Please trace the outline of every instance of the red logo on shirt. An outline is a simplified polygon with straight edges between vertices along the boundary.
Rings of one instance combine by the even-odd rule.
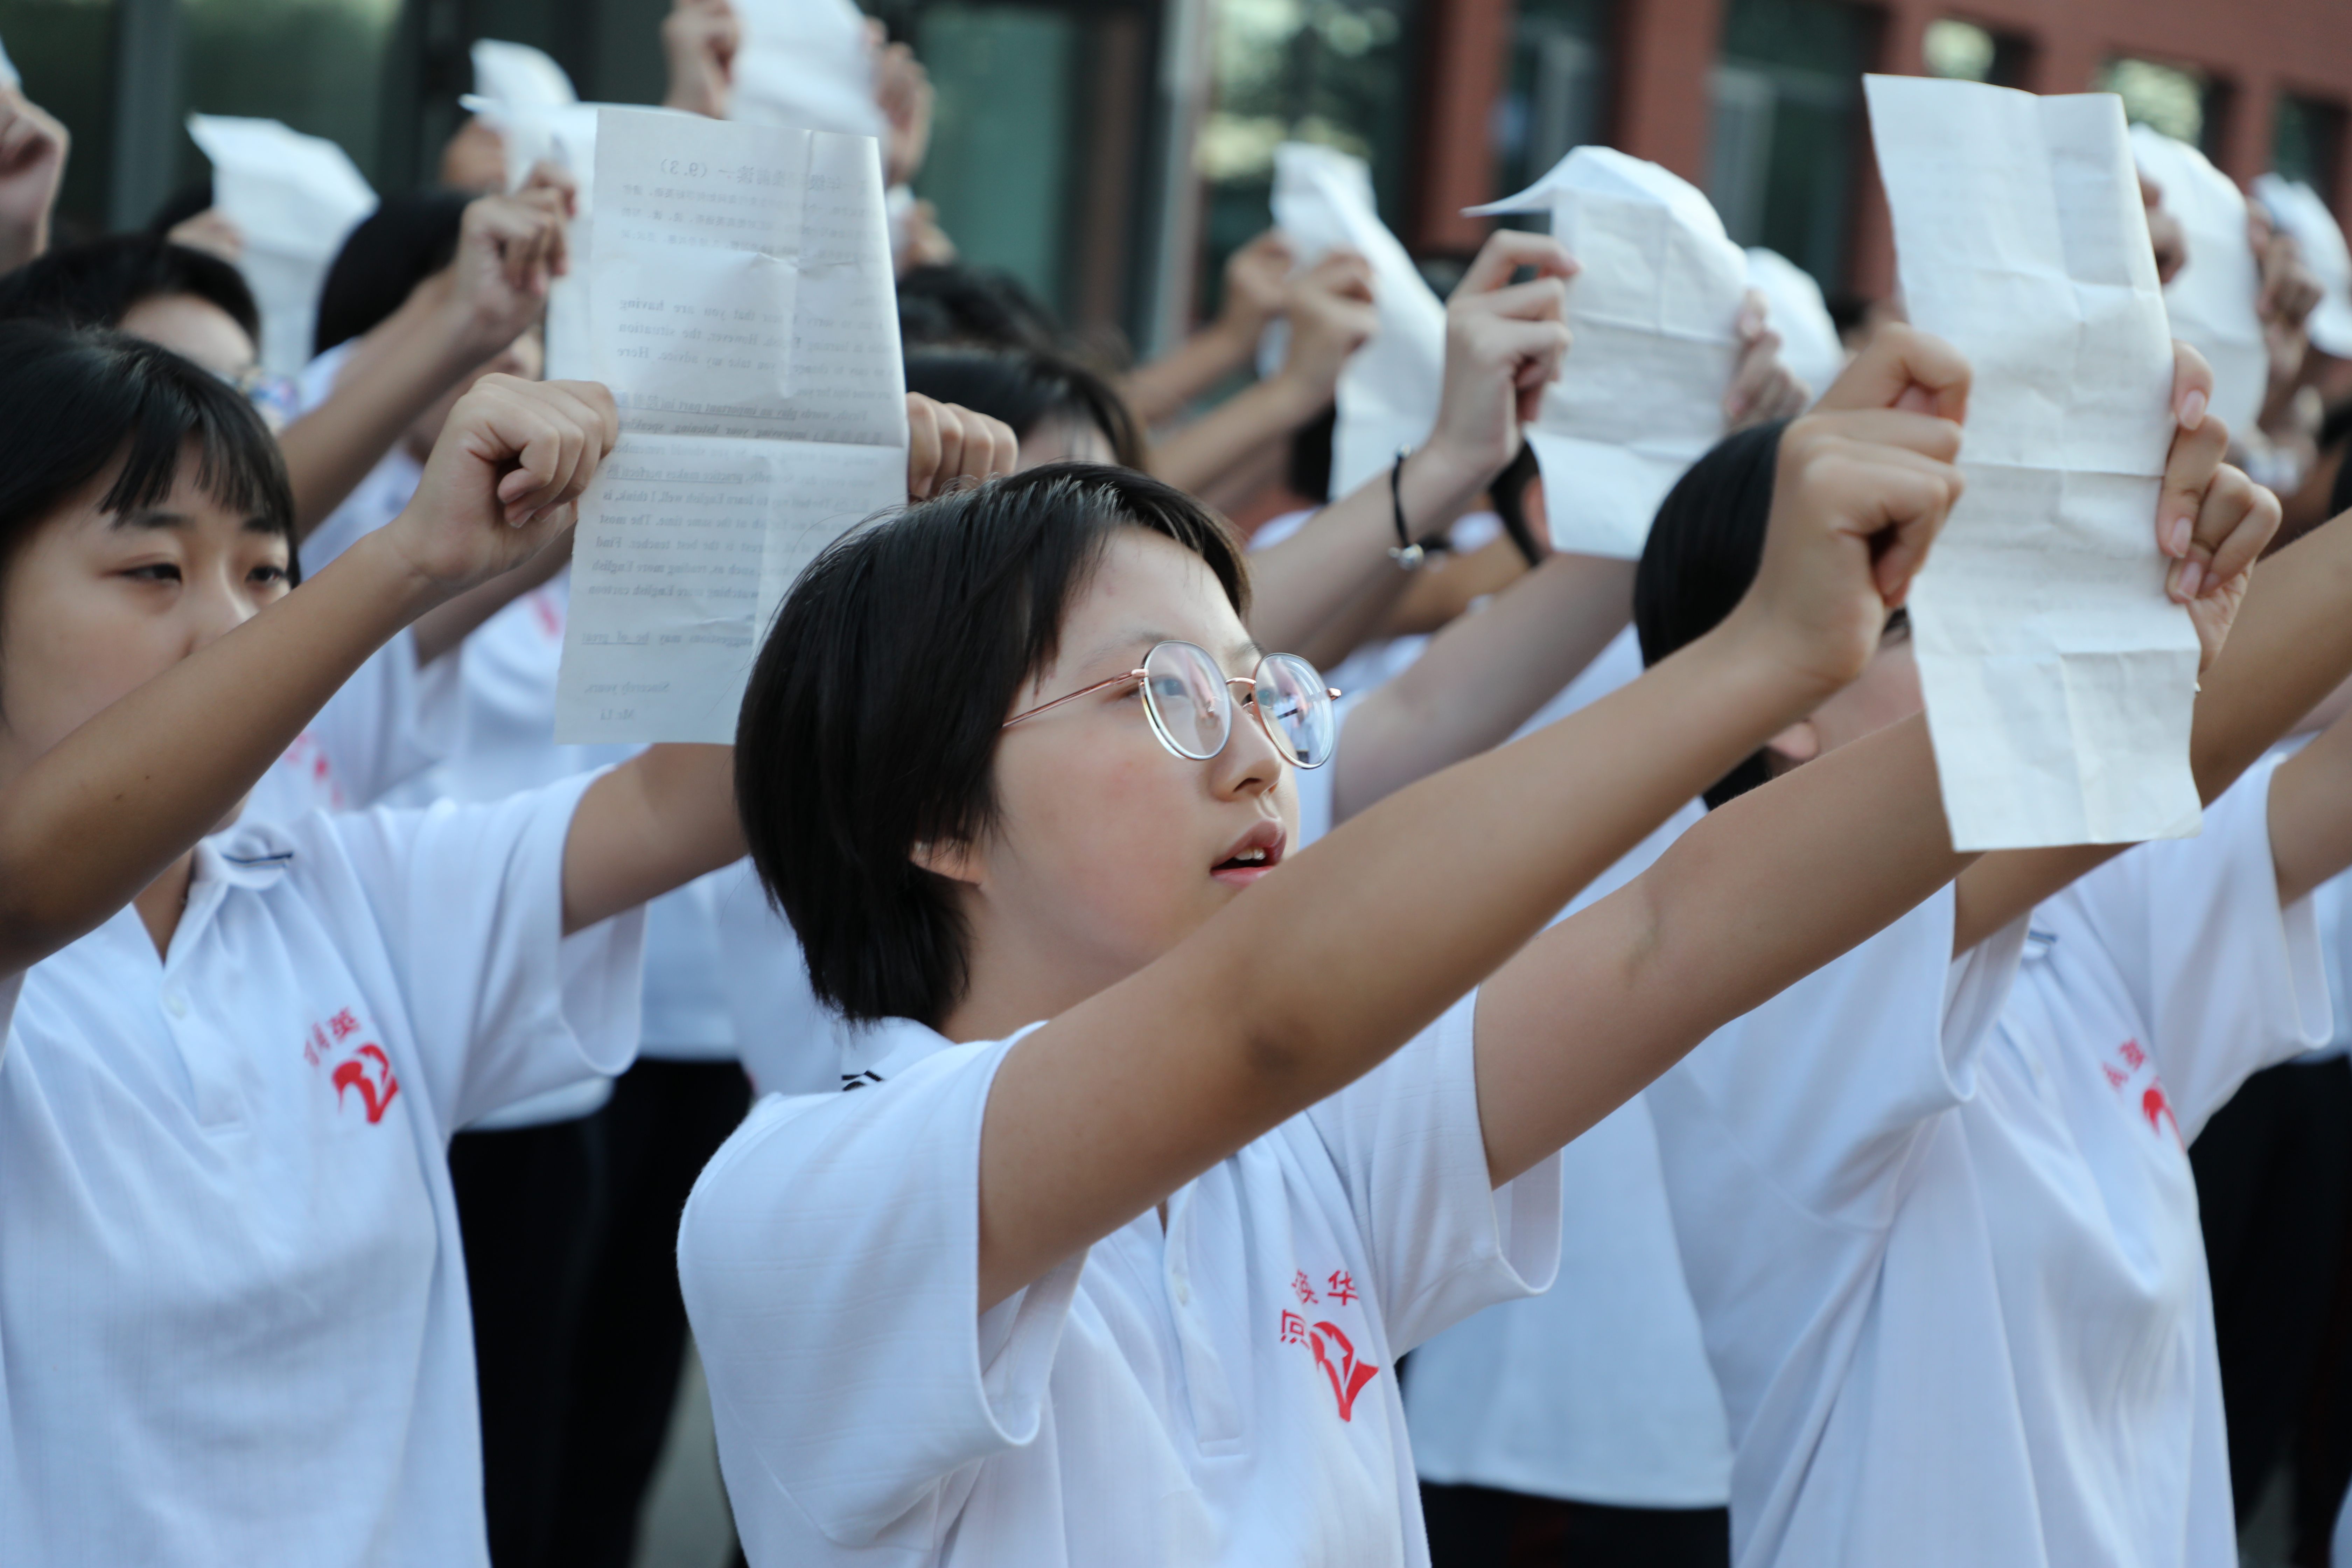
[[[2142,1045],[2134,1039],[2124,1042],[2114,1054],[2125,1066],[2120,1069],[2111,1063],[2101,1063],[2102,1073],[2112,1089],[2128,1102],[2133,1099],[2133,1084],[2145,1075],[2145,1086],[2137,1092],[2137,1108],[2154,1131],[2161,1132],[2168,1122],[2177,1145],[2182,1142],[2177,1120],[2163,1087]]]
[[[335,1066],[330,1077],[340,1109],[347,1090],[356,1090],[370,1125],[378,1124],[398,1093],[400,1086],[383,1049],[373,1041],[364,1041],[353,1047],[351,1056]],[[362,1026],[349,1007],[334,1013],[324,1026],[310,1025],[304,1047],[304,1058],[314,1066],[320,1066],[342,1043],[362,1033]]]
[[[1351,1421],[1354,1402],[1366,1385],[1379,1374],[1380,1367],[1360,1360],[1349,1334],[1328,1320],[1310,1322],[1298,1312],[1285,1309],[1279,1316],[1280,1343],[1304,1345],[1330,1384],[1341,1421]],[[1360,1299],[1349,1273],[1335,1270],[1328,1278],[1328,1298],[1335,1302],[1352,1303]],[[1305,1303],[1318,1298],[1303,1269],[1296,1275],[1292,1287]]]

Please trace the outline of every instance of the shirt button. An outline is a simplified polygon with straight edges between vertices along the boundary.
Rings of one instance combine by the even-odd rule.
[[[1173,1293],[1178,1306],[1189,1306],[1191,1298],[1188,1281],[1181,1278],[1175,1282]]]
[[[165,1009],[173,1019],[184,1019],[188,1011],[187,1002],[181,994],[174,993],[166,995],[164,999]]]

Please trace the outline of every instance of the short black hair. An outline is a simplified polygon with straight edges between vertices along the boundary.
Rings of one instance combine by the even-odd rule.
[[[1024,439],[1040,426],[1057,419],[1090,424],[1103,435],[1118,463],[1129,468],[1143,468],[1146,457],[1141,431],[1130,409],[1107,380],[1075,362],[1034,349],[917,348],[908,353],[905,369],[908,390],[1000,419]]]
[[[1744,596],[1759,570],[1768,531],[1780,443],[1788,421],[1757,426],[1725,438],[1685,472],[1660,505],[1638,565],[1634,587],[1634,622],[1645,665],[1654,665],[1721,623]],[[1706,791],[1706,802],[1712,808],[1769,781],[1765,754],[1759,750]]]
[[[129,334],[31,321],[0,321],[0,570],[25,539],[73,495],[120,459],[121,468],[99,502],[100,511],[118,513],[154,505],[170,495],[189,444],[194,444],[197,486],[225,507],[266,523],[288,541],[289,582],[297,577],[293,502],[283,461],[274,438],[246,398],[219,378],[163,347]]]
[[[937,1026],[961,999],[968,984],[968,937],[950,883],[911,860],[919,844],[972,844],[995,820],[992,766],[1003,722],[1021,689],[1054,658],[1066,612],[1122,528],[1162,534],[1201,555],[1238,612],[1246,610],[1248,587],[1241,545],[1223,521],[1184,492],[1129,468],[1056,463],[922,501],[845,536],[813,562],[787,596],[756,660],[738,721],[735,792],[752,862],[771,900],[798,933],[815,995],[855,1023],[903,1016]]]
[[[1062,330],[1050,310],[1008,273],[957,264],[916,267],[898,280],[897,292],[902,341],[908,345],[1026,349],[1053,353],[1061,348]]]
[[[0,277],[0,320],[35,319],[69,327],[116,327],[134,306],[149,299],[182,295],[196,297],[223,310],[258,346],[261,322],[255,297],[236,267],[214,255],[172,242],[158,235],[120,234],[52,250]]]
[[[320,289],[311,352],[318,354],[369,331],[394,313],[421,281],[451,264],[459,243],[464,210],[477,197],[470,192],[436,188],[390,196],[347,236]]]

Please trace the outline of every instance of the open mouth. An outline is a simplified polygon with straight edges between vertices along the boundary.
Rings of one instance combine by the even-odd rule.
[[[1212,875],[1226,880],[1249,881],[1280,862],[1284,856],[1286,836],[1279,825],[1269,821],[1261,823],[1242,838],[1224,858],[1211,867]]]
[[[1237,853],[1218,863],[1213,869],[1219,871],[1240,869],[1262,869],[1276,862],[1276,858],[1267,847],[1253,847]]]

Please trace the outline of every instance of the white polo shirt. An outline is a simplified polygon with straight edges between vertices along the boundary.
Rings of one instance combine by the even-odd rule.
[[[1472,996],[1366,1078],[1222,1162],[1170,1198],[1167,1232],[1149,1211],[984,1315],[977,1310],[979,1138],[993,1071],[1019,1039],[957,1046],[907,1022],[867,1032],[862,1042],[887,1054],[866,1088],[836,1095],[764,1099],[706,1170],[686,1210],[679,1251],[685,1298],[709,1379],[727,1485],[750,1560],[760,1568],[878,1563],[1070,1568],[1426,1564],[1428,1558],[1393,1366],[1396,1355],[1483,1305],[1544,1288],[1558,1258],[1559,1165],[1551,1160],[1497,1192],[1489,1186],[1472,1075]]]
[[[1951,890],[1706,1042],[1649,1090],[1681,1251],[1736,1443],[1732,1502],[1736,1560],[1743,1565],[2004,1564],[2004,1568],[2222,1568],[2237,1560],[2194,1187],[2182,1144],[2247,1074],[2325,1034],[2327,1006],[2307,901],[2281,915],[2270,858],[2265,766],[2214,804],[2200,838],[2140,847],[2077,883],[2020,922],[1953,963]]]
[[[255,786],[242,821],[287,821],[314,810],[339,811],[364,808],[455,753],[463,742],[464,712],[457,659],[446,657],[420,669],[413,632],[404,627],[331,697],[319,714]]]
[[[189,904],[163,960],[131,908],[0,989],[0,1563],[370,1565],[487,1564],[470,1315],[445,1151],[450,1130],[483,1110],[628,1061],[635,1041],[642,918],[634,913],[568,938],[560,936],[562,850],[585,777],[496,806],[356,814],[243,826],[200,845]]]

